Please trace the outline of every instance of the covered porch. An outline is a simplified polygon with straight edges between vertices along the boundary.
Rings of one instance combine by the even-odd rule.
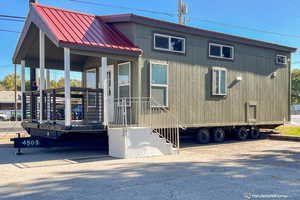
[[[13,62],[22,66],[22,73],[21,77],[22,83],[22,96],[23,124],[24,128],[33,129],[41,129],[51,131],[75,132],[84,130],[92,132],[97,132],[105,130],[111,117],[110,108],[114,103],[114,98],[124,95],[124,97],[134,96],[138,97],[138,90],[132,90],[132,86],[131,82],[140,80],[139,78],[129,79],[122,82],[124,87],[120,90],[116,84],[118,70],[129,65],[128,77],[132,76],[139,77],[139,57],[141,50],[135,47],[127,38],[114,28],[102,22],[94,16],[77,13],[68,13],[63,10],[45,7],[41,7],[37,4],[32,4],[32,6],[21,35],[14,55]],[[60,70],[64,72],[63,83],[63,87],[57,88],[51,86],[51,79],[50,75],[52,70]],[[80,87],[71,87],[71,72],[78,72],[81,74]],[[30,91],[25,91],[26,76],[26,68],[30,68]],[[74,19],[81,19],[80,25],[74,23]]]

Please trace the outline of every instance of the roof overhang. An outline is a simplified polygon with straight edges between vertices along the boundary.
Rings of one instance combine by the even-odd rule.
[[[167,29],[172,31],[181,32],[189,34],[200,35],[212,38],[223,40],[240,43],[255,46],[266,48],[274,49],[279,51],[292,52],[290,53],[297,51],[297,48],[286,46],[281,45],[273,43],[257,40],[244,37],[236,36],[218,32],[212,31],[207,30],[193,27],[174,23],[155,19],[137,15],[131,14],[123,14],[119,15],[115,15],[101,16],[101,19],[107,23],[122,23],[131,22],[139,24],[147,25],[160,28]]]
[[[37,9],[37,6],[42,6],[37,4],[32,4],[20,36],[13,56],[13,64],[20,64],[21,60],[26,58],[24,58],[26,52],[23,52],[29,49],[24,44],[33,26],[33,25],[43,32],[44,32],[47,37],[56,47],[61,48],[68,48],[82,50],[104,53],[117,54],[121,55],[138,56],[142,53],[142,50],[138,48],[133,46],[129,48],[125,47],[121,47],[115,48],[115,45],[106,45],[100,46],[90,45],[83,43],[78,43],[62,41],[57,37],[57,30],[53,30],[49,25],[49,19],[45,19]],[[125,40],[131,44],[129,40],[123,35],[121,35]],[[70,12],[60,9],[56,9],[62,12]],[[44,7],[51,9],[55,9],[57,8],[49,7]],[[34,38],[35,42],[39,40],[38,38]],[[115,34],[123,34],[118,32]],[[112,46],[110,48],[106,46]],[[129,49],[135,49],[133,50],[127,50]]]

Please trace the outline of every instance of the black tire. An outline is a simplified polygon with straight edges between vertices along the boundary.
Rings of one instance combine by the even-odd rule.
[[[201,144],[205,144],[209,143],[210,139],[210,135],[208,129],[204,128],[202,128],[198,130],[196,135],[196,139],[197,143]]]
[[[240,127],[242,128],[237,128],[235,131],[235,135],[237,140],[243,141],[247,139],[249,133],[248,132],[246,128],[244,127]]]
[[[4,121],[6,120],[2,117],[0,117],[0,121]]]
[[[212,131],[212,138],[214,142],[220,143],[224,141],[225,139],[225,131],[221,128],[214,128]]]
[[[254,139],[259,139],[261,135],[260,134],[259,129],[253,128],[255,129],[251,129],[249,132],[249,138]]]

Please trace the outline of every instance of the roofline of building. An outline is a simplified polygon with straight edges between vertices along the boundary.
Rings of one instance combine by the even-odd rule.
[[[54,43],[56,47],[67,48],[71,48],[81,50],[87,50],[99,52],[104,52],[115,53],[123,55],[138,56],[142,54],[142,50],[137,47],[136,47],[134,51],[127,50],[126,48],[122,49],[118,49],[106,47],[93,46],[89,45],[81,44],[72,44],[68,42],[58,40],[58,39],[49,27],[48,27],[44,17],[39,15],[37,9],[36,11],[36,7],[43,7],[57,9],[62,11],[67,12],[75,13],[88,16],[93,16],[97,17],[98,16],[86,14],[54,7],[37,4],[32,3],[32,4],[21,33],[18,40],[13,56],[12,60],[13,64],[20,64],[20,59],[18,59],[19,52],[21,48],[21,46],[24,40],[31,25],[32,24],[34,24],[45,33],[48,38]],[[119,30],[114,30],[117,31]]]
[[[118,15],[97,16],[107,23],[119,23],[132,22],[134,23],[148,25],[160,28],[168,29],[168,30],[186,33],[188,34],[192,34],[205,36],[218,39],[224,40],[241,43],[260,47],[273,49],[281,51],[293,52],[297,51],[297,48],[286,46],[268,42],[257,40],[239,36],[236,36],[219,32],[212,31],[184,25],[156,19],[142,16],[133,14],[122,14]]]

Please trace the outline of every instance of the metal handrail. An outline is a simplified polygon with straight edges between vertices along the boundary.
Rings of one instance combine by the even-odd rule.
[[[184,130],[188,127],[184,126],[182,122],[172,113],[167,109],[165,108],[167,107],[163,106],[156,101],[152,98],[151,97],[151,101],[157,103],[155,104],[160,105],[157,107],[169,113],[170,117],[171,117],[175,120],[177,120],[180,128]]]
[[[131,98],[120,98],[114,100],[114,117],[113,121],[109,122],[109,127],[120,127],[124,128],[131,127],[147,127],[151,128],[152,132],[159,135],[159,137],[164,138],[167,143],[171,143],[175,148],[179,149],[179,128],[181,127],[177,118],[172,115],[170,111],[166,109],[159,106],[153,107],[155,105],[160,105],[153,102],[151,98],[147,97],[142,97],[140,98],[136,97]]]

